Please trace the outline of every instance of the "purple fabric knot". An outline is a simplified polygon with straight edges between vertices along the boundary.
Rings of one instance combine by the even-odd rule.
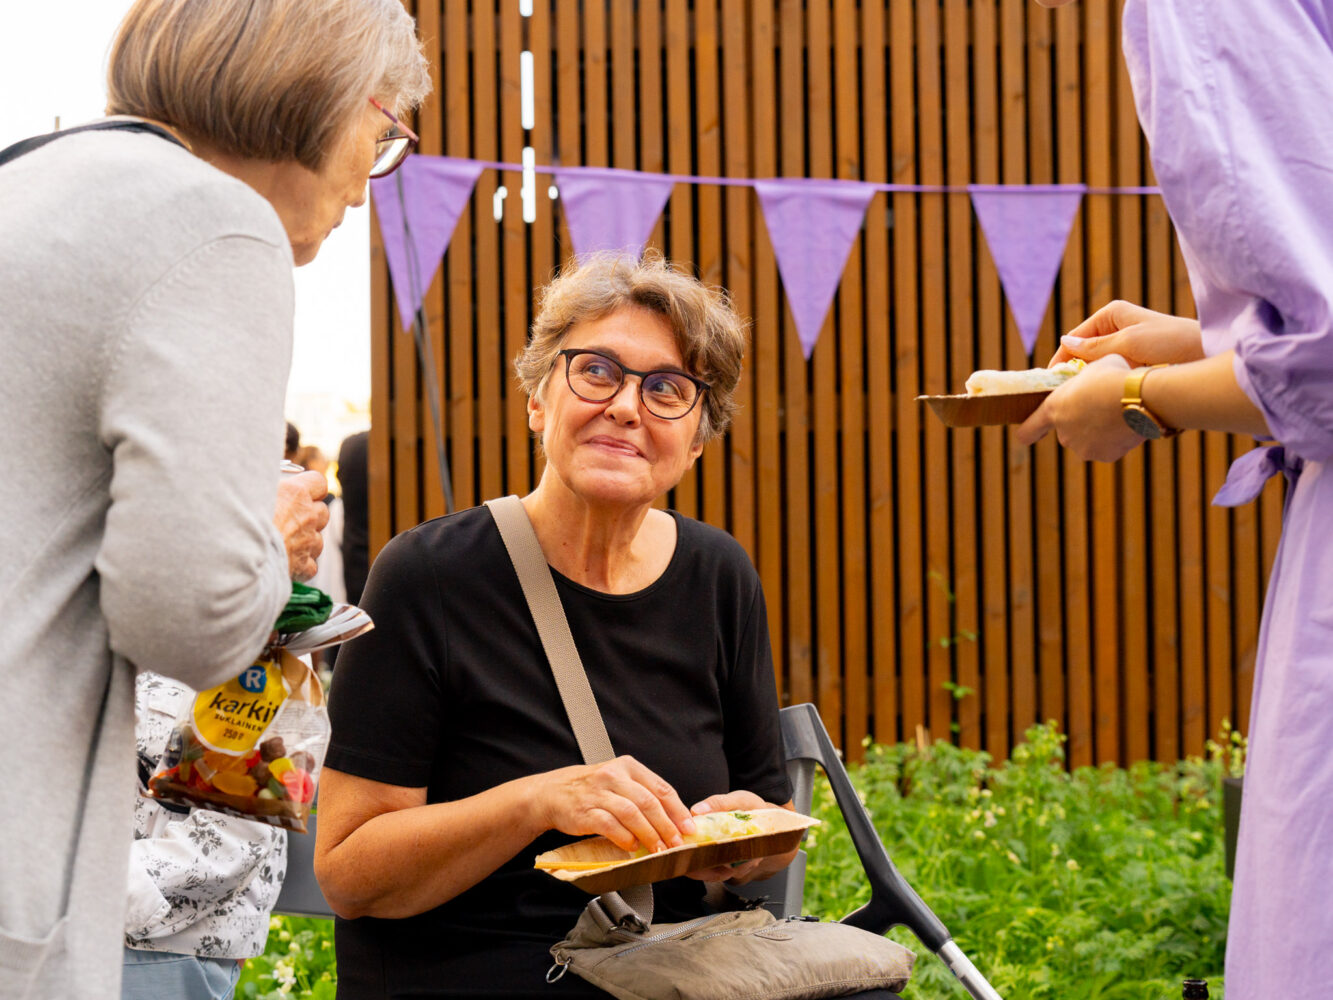
[[[1303,460],[1296,456],[1288,457],[1283,446],[1275,445],[1253,449],[1240,457],[1230,466],[1225,483],[1212,499],[1214,506],[1232,507],[1251,502],[1259,496],[1269,478],[1280,472],[1287,476],[1289,483],[1294,483],[1303,467]]]

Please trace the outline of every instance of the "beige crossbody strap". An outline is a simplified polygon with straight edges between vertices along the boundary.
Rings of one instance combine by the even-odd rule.
[[[485,501],[498,528],[519,580],[585,763],[594,764],[612,759],[615,754],[567,621],[550,569],[522,502],[516,495]],[[651,885],[629,887],[618,894],[645,926],[651,923],[654,906]],[[610,892],[605,897],[618,895]]]
[[[520,499],[512,495],[486,501],[516,571],[585,763],[594,764],[612,759],[615,754],[567,621],[544,554]]]

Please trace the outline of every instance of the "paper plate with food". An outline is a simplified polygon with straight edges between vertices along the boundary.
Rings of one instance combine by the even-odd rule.
[[[593,894],[619,890],[635,885],[651,883],[718,866],[787,852],[796,848],[807,829],[821,821],[779,807],[752,810],[709,813],[693,817],[697,832],[686,837],[684,845],[651,854],[642,848],[628,852],[603,837],[586,838],[537,856],[534,867]]]
[[[1032,415],[1050,393],[1084,368],[1087,364],[1079,359],[1072,359],[1050,367],[1011,371],[978,370],[966,380],[964,393],[953,395],[920,395],[917,400],[927,403],[942,422],[951,427],[971,427],[1020,423]]]

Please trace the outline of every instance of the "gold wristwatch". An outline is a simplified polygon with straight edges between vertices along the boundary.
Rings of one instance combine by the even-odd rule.
[[[1126,424],[1133,432],[1146,439],[1155,440],[1170,438],[1180,433],[1180,429],[1167,428],[1144,404],[1142,398],[1142,384],[1149,372],[1167,365],[1160,364],[1133,369],[1126,378],[1121,399],[1122,416]]]

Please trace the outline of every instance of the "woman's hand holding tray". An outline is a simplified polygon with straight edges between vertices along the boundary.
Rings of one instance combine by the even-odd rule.
[[[742,824],[747,831],[728,834],[655,853],[638,856],[617,846],[603,837],[587,838],[537,856],[535,866],[594,895],[631,886],[661,881],[708,868],[788,852],[798,846],[806,830],[821,821],[781,808],[770,808],[738,812],[708,814],[694,818],[703,832],[711,824],[709,817],[743,817]]]

